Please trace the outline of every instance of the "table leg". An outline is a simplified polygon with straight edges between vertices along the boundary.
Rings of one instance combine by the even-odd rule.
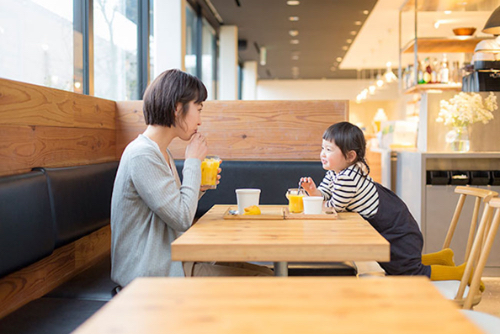
[[[288,276],[288,262],[274,262],[274,272],[275,276],[281,276],[285,277]]]

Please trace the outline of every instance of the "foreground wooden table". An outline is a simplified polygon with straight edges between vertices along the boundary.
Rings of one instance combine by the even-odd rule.
[[[275,262],[275,271],[282,276],[287,276],[287,262],[327,262],[350,261],[390,261],[389,243],[366,221],[357,213],[339,213],[338,219],[314,220],[224,220],[223,215],[229,205],[215,205],[186,232],[172,243],[172,260],[177,261],[270,261]],[[261,206],[268,208],[280,208],[283,206]]]
[[[135,280],[73,333],[83,334],[107,333],[111,334],[142,333],[201,333],[234,334],[253,333],[320,334],[324,333],[417,334],[476,334],[483,333],[465,317],[452,302],[444,299],[427,278],[419,277],[406,277],[359,279],[352,277],[339,278],[297,277],[282,278],[264,277],[198,278],[140,278]]]

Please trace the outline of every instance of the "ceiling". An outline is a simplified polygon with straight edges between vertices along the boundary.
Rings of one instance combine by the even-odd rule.
[[[378,0],[300,0],[300,4],[293,6],[287,5],[287,0],[210,0],[221,17],[224,25],[236,25],[238,29],[238,39],[246,41],[246,48],[239,47],[239,55],[240,61],[260,61],[260,47],[266,47],[266,64],[257,66],[259,79],[336,79],[357,78],[357,69],[339,69],[339,65],[353,43]],[[289,30],[297,30],[299,34],[295,37],[290,36]],[[298,16],[298,21],[290,21],[289,16]],[[291,44],[292,39],[298,40],[298,44]]]

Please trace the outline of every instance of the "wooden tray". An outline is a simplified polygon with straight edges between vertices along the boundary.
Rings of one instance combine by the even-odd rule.
[[[325,220],[336,219],[338,218],[338,214],[332,209],[333,210],[333,214],[328,214],[324,211],[320,214],[311,215],[313,214],[296,213],[290,213],[288,207],[283,208],[285,220],[289,219],[316,220]]]
[[[223,213],[223,219],[247,220],[285,220],[284,212],[282,207],[277,207],[271,208],[264,206],[260,206],[261,211],[261,215],[233,215],[228,212],[231,210],[237,210],[237,207],[230,207]]]

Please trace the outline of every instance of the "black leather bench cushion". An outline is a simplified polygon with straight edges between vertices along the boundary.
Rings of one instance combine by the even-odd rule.
[[[0,277],[31,264],[53,252],[54,248],[54,242],[53,227],[48,190],[45,175],[39,171],[24,174],[0,178]]]
[[[58,298],[64,298],[79,299],[92,300],[109,301],[112,297],[112,289],[118,285],[110,279],[111,265],[111,261],[110,256],[107,256],[99,262],[67,282],[58,287],[54,290],[45,295],[45,297]]]
[[[72,299],[46,298],[41,298],[31,302],[0,320],[0,334],[67,334],[73,331],[106,303],[103,301],[96,301]]]
[[[288,188],[297,188],[300,177],[305,176],[311,176],[318,185],[325,175],[325,171],[319,161],[310,162],[308,161],[223,161],[221,165],[222,170],[221,177],[221,181],[216,190],[208,190],[199,202],[196,217],[200,217],[206,212],[215,204],[236,204],[236,198],[235,189],[240,188],[257,188],[261,189],[260,200],[260,204],[286,204],[287,202],[285,195]],[[182,172],[183,160],[178,160],[176,164],[179,174],[182,178]]]
[[[109,224],[112,191],[118,165],[118,162],[105,163],[81,166],[58,168],[40,168],[46,175],[48,181],[51,204],[54,212],[55,236],[55,244],[56,248],[73,241]]]

